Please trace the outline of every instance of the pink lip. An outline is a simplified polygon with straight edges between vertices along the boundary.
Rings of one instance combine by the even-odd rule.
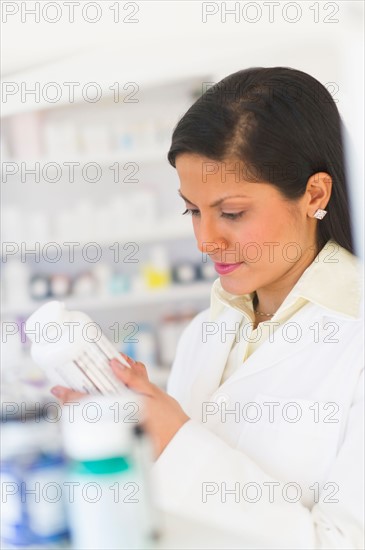
[[[216,269],[217,273],[222,275],[227,274],[233,271],[242,265],[245,262],[239,262],[241,263],[228,264],[218,263],[214,263],[215,271]]]

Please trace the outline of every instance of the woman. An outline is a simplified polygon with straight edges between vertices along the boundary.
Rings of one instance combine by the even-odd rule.
[[[145,395],[146,422],[156,448],[155,472],[160,506],[242,532],[242,540],[266,548],[362,548],[362,390],[361,267],[354,255],[339,113],[328,90],[308,74],[288,68],[252,68],[232,74],[205,92],[180,120],[174,130],[168,158],[179,174],[181,195],[191,216],[199,250],[212,260],[220,277],[213,283],[210,307],[197,315],[181,335],[166,394],[148,381],[144,364],[128,359],[130,370],[113,359],[112,370],[127,386]],[[65,388],[57,387],[54,392],[63,401],[78,397]]]

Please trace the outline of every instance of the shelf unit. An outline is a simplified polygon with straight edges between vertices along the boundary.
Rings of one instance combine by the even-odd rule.
[[[179,302],[208,299],[211,291],[212,282],[201,281],[190,285],[174,284],[162,289],[145,290],[138,292],[133,292],[112,296],[96,296],[84,298],[72,297],[67,297],[63,299],[67,309],[73,310],[84,311],[113,310],[128,307],[132,308],[138,306],[151,306],[168,302]],[[3,316],[24,315],[29,315],[48,301],[48,300],[31,301],[17,305],[3,305],[2,310]]]
[[[150,243],[156,241],[167,241],[193,238],[193,234],[192,229],[188,220],[183,220],[176,223],[176,219],[164,219],[157,224],[150,226],[148,233],[144,231],[140,231],[136,228],[135,230],[123,233],[123,235],[115,235],[115,239],[119,240],[123,239],[123,242],[138,241],[138,243]],[[102,248],[106,248],[113,244],[111,240],[109,241],[104,240],[98,241],[98,245]],[[90,241],[80,240],[78,246],[81,248],[91,242]],[[50,241],[38,241],[40,249]],[[62,249],[67,247],[62,243],[57,243]],[[30,245],[35,243],[29,241]],[[20,251],[16,253],[20,255]]]
[[[92,162],[100,164],[102,166],[107,166],[116,162],[120,164],[124,163],[137,161],[140,163],[153,164],[163,162],[167,162],[166,153],[167,153],[166,149],[156,148],[157,149],[144,150],[132,149],[128,152],[122,152],[116,151],[107,155],[93,156],[82,154],[71,160],[68,156],[56,158],[47,156],[32,159],[10,158],[4,159],[2,160],[1,169],[3,169],[5,163],[9,163],[11,162],[19,165],[23,162],[38,162],[42,165],[49,163],[56,163],[61,165],[67,162],[77,162],[83,165]]]
[[[174,125],[196,98],[202,82],[211,81],[213,76],[198,74],[189,77],[146,85],[142,91],[139,105],[115,104],[106,96],[96,104],[75,103],[71,105],[37,106],[25,113],[21,104],[18,112],[14,109],[4,117],[4,132],[10,130],[3,162],[15,162],[19,168],[17,175],[9,177],[3,188],[3,204],[13,206],[26,216],[37,210],[51,216],[54,208],[56,214],[73,207],[76,200],[87,198],[98,208],[105,207],[105,197],[110,201],[121,194],[137,192],[141,189],[154,192],[159,210],[155,215],[156,222],[138,226],[138,222],[108,237],[101,230],[99,244],[105,250],[116,242],[136,242],[141,245],[142,256],[147,254],[151,245],[160,244],[172,251],[176,262],[176,257],[197,263],[197,254],[191,220],[180,216],[183,204],[177,196],[178,180],[176,172],[169,165],[167,160],[166,123],[171,137]],[[69,295],[63,299],[68,309],[89,312],[94,320],[107,327],[109,318],[128,316],[135,321],[153,324],[157,330],[160,317],[191,309],[197,313],[209,305],[212,280],[201,280],[186,284],[172,284],[164,288],[133,290],[118,294],[108,294],[104,291],[85,297]],[[14,137],[14,128],[19,128],[19,119],[12,124],[12,116],[36,118],[35,128],[43,128],[43,139],[57,136],[58,125],[64,129],[73,125],[71,144],[81,143],[80,148],[69,151],[58,150],[54,142],[39,153],[26,155],[19,154],[28,143],[20,138],[20,147],[12,148],[11,141]],[[53,162],[63,167],[64,163],[78,162],[75,172],[76,184],[62,179],[52,184],[42,181],[38,183],[27,177],[26,184],[21,181],[21,163],[31,167],[38,161],[41,167]],[[12,303],[3,299],[2,316],[6,319],[24,319],[49,299],[16,301]],[[120,167],[129,162],[139,164],[138,183],[121,185],[112,181],[113,171],[109,168],[117,162]],[[97,184],[88,184],[80,178],[80,168],[91,162],[103,167],[103,181]],[[110,151],[96,147],[91,152],[92,138],[97,142],[99,138],[97,130],[100,126],[106,136],[106,128],[109,132]],[[35,263],[27,259],[32,274],[42,273],[42,269],[49,267],[44,262]],[[55,269],[64,274],[73,267],[63,257]],[[56,243],[63,249],[63,243],[71,240],[56,231]],[[53,240],[49,234],[36,241],[40,247]],[[75,238],[79,248],[96,239]],[[21,241],[31,246],[35,242],[30,233],[25,232],[26,238]],[[92,131],[85,141],[85,129],[90,127]],[[166,368],[161,370],[161,377],[166,380]],[[135,276],[131,265],[129,276]],[[154,139],[148,134],[151,127]],[[58,152],[53,157],[48,151]],[[13,257],[19,258],[20,252]]]

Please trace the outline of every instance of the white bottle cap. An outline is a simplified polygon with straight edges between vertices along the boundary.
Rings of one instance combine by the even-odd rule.
[[[138,395],[131,392],[131,398],[117,396],[88,396],[79,400],[76,405],[71,403],[63,407],[62,424],[62,429],[64,448],[68,456],[74,459],[82,461],[91,460],[98,460],[129,455],[131,452],[133,427],[140,422],[140,399]]]
[[[27,336],[32,343],[49,343],[49,339],[45,340],[42,336],[42,330],[45,324],[50,323],[50,320],[55,323],[61,323],[62,315],[65,310],[65,303],[58,301],[50,301],[36,310],[26,321],[25,328]],[[52,338],[51,332],[52,326],[51,326],[48,334],[48,338]],[[39,326],[41,330],[34,330]]]
[[[170,266],[169,261],[168,254],[165,246],[161,245],[152,245],[150,252],[151,262],[155,269],[158,269],[162,271],[169,270]]]

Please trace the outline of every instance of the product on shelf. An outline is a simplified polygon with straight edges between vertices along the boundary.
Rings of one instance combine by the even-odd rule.
[[[31,210],[33,211],[28,212],[24,219],[23,223],[26,227],[26,238],[27,242],[34,243],[41,243],[50,236],[50,231],[49,216],[44,212],[37,210],[38,211]]]
[[[29,159],[37,159],[42,156],[42,145],[41,132],[42,116],[40,111],[36,110],[23,113],[15,114],[9,118],[8,125],[12,154],[16,158],[24,160]]]
[[[67,542],[68,528],[65,506],[66,502],[63,483],[65,474],[65,461],[62,450],[59,424],[53,414],[55,410],[55,403],[16,402],[12,400],[11,407],[2,407],[1,428],[1,480],[3,492],[1,519],[1,541],[11,548],[27,547],[45,549],[60,546]]]
[[[30,272],[29,267],[24,263],[20,261],[20,258],[12,258],[7,260],[5,264],[3,264],[2,281],[1,280],[2,288],[2,297],[7,305],[15,305],[13,306],[21,305],[29,301],[29,288],[28,290]]]
[[[29,283],[29,294],[32,300],[43,300],[50,296],[50,281],[48,276],[39,274],[31,276]]]
[[[121,273],[114,273],[111,277],[108,287],[109,293],[113,295],[121,294],[129,291],[131,286],[130,282],[130,278],[126,275]]]
[[[154,368],[157,364],[156,353],[156,342],[152,325],[145,322],[137,323],[137,331],[132,337],[128,336],[125,338],[121,346],[121,351],[134,359],[143,363],[148,367]]]
[[[172,272],[172,280],[176,283],[189,284],[195,281],[199,278],[198,267],[191,262],[186,261],[184,262],[180,262],[173,267]]]
[[[81,152],[85,154],[98,155],[106,154],[110,153],[111,149],[111,139],[108,126],[99,124],[88,124],[80,128],[79,133],[80,131]]]
[[[80,154],[80,142],[77,124],[73,121],[62,121],[46,120],[43,125],[42,133],[46,151],[46,156],[56,159],[64,157],[67,155],[76,155]]]
[[[71,286],[71,282],[70,277],[64,274],[55,274],[50,277],[50,292],[51,296],[58,299],[66,297],[70,292]]]
[[[109,283],[112,276],[112,272],[111,268],[108,264],[104,263],[99,263],[94,267],[92,269],[92,273],[97,283],[97,293],[99,297],[105,297],[109,296],[110,292],[109,287]]]
[[[129,127],[125,124],[119,123],[114,129],[113,135],[114,137],[113,141],[114,143],[114,147],[117,151],[126,152],[131,150],[134,146],[133,140],[133,136]]]
[[[142,267],[142,272],[145,282],[147,288],[151,289],[168,287],[171,281],[171,269],[166,248],[161,245],[155,245],[151,247],[150,254],[150,261],[143,266]]]
[[[83,199],[78,201],[72,209],[73,227],[73,239],[78,240],[82,242],[88,242],[92,240],[97,235],[93,234],[96,229],[94,225],[96,206],[89,199]]]
[[[206,262],[202,262],[198,267],[199,275],[201,279],[209,281],[216,279],[218,276],[213,264],[210,260]]]
[[[151,226],[155,224],[157,220],[157,211],[156,196],[154,192],[144,189],[134,193],[130,193],[128,205],[129,212],[128,217],[128,227],[136,228],[141,233],[144,229],[147,233]]]
[[[27,235],[26,219],[22,214],[21,210],[15,205],[10,205],[2,204],[1,209],[1,219],[2,241],[4,244],[9,243],[21,243]]]
[[[82,398],[72,418],[68,414],[62,417],[63,444],[67,455],[70,459],[67,472],[67,481],[75,486],[75,498],[68,503],[68,512],[72,547],[81,549],[86,548],[133,550],[151,547],[152,538],[157,526],[151,521],[156,519],[152,500],[150,496],[149,473],[152,461],[148,446],[141,440],[147,437],[139,421],[141,407],[139,395],[135,393],[132,398],[119,396],[97,396]],[[86,498],[81,488],[92,485],[94,498]],[[96,410],[96,420],[91,419]],[[95,486],[98,491],[95,499]]]
[[[74,296],[85,297],[97,294],[97,282],[91,272],[86,272],[80,274],[76,276],[72,284],[72,293]]]

